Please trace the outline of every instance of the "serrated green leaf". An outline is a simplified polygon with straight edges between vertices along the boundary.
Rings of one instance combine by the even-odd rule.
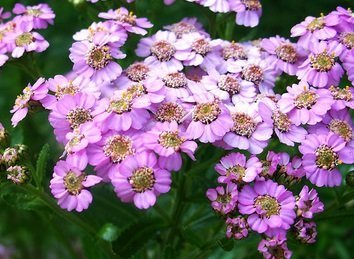
[[[41,186],[43,178],[45,174],[48,162],[49,154],[49,145],[47,144],[45,144],[39,154],[36,164],[36,171],[33,176],[36,184],[39,188]]]
[[[106,241],[111,242],[112,242],[117,239],[119,234],[119,230],[117,226],[111,223],[107,223],[100,229],[98,233],[99,237]]]
[[[159,219],[147,218],[143,218],[137,222],[129,226],[129,227],[122,231],[118,238],[112,244],[112,248],[115,253],[121,257],[126,258],[134,255],[150,240],[163,228],[166,227],[163,221]]]

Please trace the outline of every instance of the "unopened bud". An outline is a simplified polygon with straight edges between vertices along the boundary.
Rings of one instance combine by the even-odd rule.
[[[349,172],[346,176],[346,184],[349,186],[354,187],[354,171]]]
[[[8,147],[10,148],[6,148],[2,156],[2,159],[4,163],[6,166],[10,166],[14,165],[18,162],[20,157],[19,154],[18,150],[15,148],[14,148]]]
[[[1,147],[5,148],[8,144],[9,140],[9,136],[6,130],[2,125],[0,122],[0,149]]]
[[[29,171],[26,167],[22,166],[9,166],[11,167],[7,168],[7,179],[12,181],[13,183],[18,184],[22,184],[26,183],[29,179]]]

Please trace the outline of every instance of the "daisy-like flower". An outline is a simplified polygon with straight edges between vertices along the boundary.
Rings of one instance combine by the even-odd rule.
[[[43,29],[47,28],[49,24],[53,26],[55,15],[51,8],[50,8],[48,4],[41,4],[34,6],[27,6],[27,7],[19,3],[16,3],[14,8],[13,9],[13,13],[18,15],[22,15],[23,16],[19,19],[31,23],[33,27],[33,29]]]
[[[334,110],[341,110],[346,108],[347,107],[351,109],[354,109],[354,87],[350,87],[348,86],[344,88],[335,87],[331,85],[329,89],[334,100],[334,104],[333,102],[332,107]]]
[[[272,151],[268,151],[266,158],[266,160],[261,160],[262,166],[262,170],[259,176],[259,179],[257,180],[263,180],[268,179],[268,178],[273,176],[273,175],[276,171],[278,167],[279,163],[281,159],[280,155]]]
[[[49,116],[49,121],[53,128],[56,136],[57,141],[61,143],[66,143],[66,134],[80,127],[80,125],[93,120],[96,115],[101,112],[97,109],[96,99],[94,96],[81,93],[79,93],[75,95],[67,95],[57,102],[55,106]]]
[[[42,103],[45,108],[50,110],[54,108],[58,100],[62,99],[66,95],[74,95],[80,92],[95,96],[96,98],[100,98],[100,90],[97,85],[90,81],[86,78],[82,77],[76,77],[71,80],[69,76],[57,75],[55,77],[47,80],[47,85],[48,89],[53,95],[48,94],[44,100],[42,100]]]
[[[99,108],[105,111],[96,118],[96,122],[101,123],[103,130],[111,129],[118,131],[126,131],[132,128],[137,130],[142,129],[150,117],[150,115],[147,109],[150,104],[149,99],[144,99],[146,101],[141,101],[142,99],[136,98],[135,94],[138,89],[133,89],[134,94],[129,88],[125,90],[117,90],[114,94],[110,99],[106,98],[100,100]]]
[[[353,11],[349,8],[346,9],[340,6],[338,6],[335,11],[333,11],[329,14],[326,16],[334,16],[333,20],[334,19],[336,19],[339,21],[337,25],[334,27],[336,28],[338,32],[343,31],[351,31],[353,27],[354,23],[354,18]]]
[[[348,77],[349,81],[353,83],[351,84],[354,84],[354,54],[347,54],[344,59],[342,64],[344,69],[346,70]]]
[[[25,88],[24,89],[22,94],[18,96],[17,96],[14,107],[11,111],[13,114],[11,121],[13,126],[16,127],[19,122],[25,118],[29,111],[34,106],[38,105],[38,101],[41,101],[47,95],[48,89],[45,83],[45,79],[40,77],[32,87],[30,84]]]
[[[171,32],[165,31],[159,31],[151,37],[141,39],[136,50],[137,56],[142,57],[146,57],[145,63],[150,66],[154,69],[158,70],[162,68],[166,71],[179,71],[183,69],[181,61],[177,60],[175,56],[176,54],[176,43],[177,39],[175,34]]]
[[[97,176],[93,175],[86,175],[81,171],[85,169],[84,168],[69,164],[65,161],[58,161],[54,169],[53,177],[50,183],[50,188],[53,195],[58,201],[60,207],[69,211],[76,210],[77,212],[81,212],[87,209],[92,202],[93,199],[92,194],[85,188],[91,187],[101,182],[101,178]]]
[[[188,126],[186,132],[186,136],[191,139],[198,139],[204,143],[212,143],[218,140],[221,140],[225,134],[229,131],[232,126],[232,121],[228,109],[217,99],[216,99],[211,95],[203,95],[204,99],[202,96],[198,97],[199,100],[195,106],[192,112],[192,120]]]
[[[354,139],[353,131],[354,127],[351,116],[347,109],[341,110],[330,110],[326,115],[321,122],[309,128],[309,132],[312,134],[321,134],[325,135],[332,132],[338,135],[343,138],[345,142],[350,143],[351,141],[354,148],[354,143],[353,139]]]
[[[125,69],[124,74],[130,81],[135,82],[140,82],[148,78],[150,74],[151,70],[149,66],[143,62],[135,62],[127,68]],[[118,80],[123,77],[121,76]]]
[[[185,108],[180,103],[176,102],[164,102],[158,106],[155,112],[155,118],[157,121],[164,122],[172,122],[174,121],[178,123],[178,124],[182,123],[182,119],[186,116],[187,112]]]
[[[215,169],[220,175],[217,182],[224,183],[232,182],[240,184],[252,182],[256,177],[262,170],[262,164],[257,157],[253,156],[247,160],[245,155],[238,153],[232,153],[220,159],[220,163],[215,166]]]
[[[313,218],[314,214],[322,212],[324,209],[324,205],[319,199],[317,191],[314,189],[310,190],[308,186],[304,186],[301,191],[298,198],[296,200],[297,212],[297,216],[309,219]]]
[[[201,81],[206,90],[207,90],[220,99],[226,101],[231,99],[235,105],[241,102],[245,102],[250,103],[255,100],[256,93],[256,89],[253,83],[241,79],[235,74],[221,74],[216,71],[212,71],[209,75],[203,77]]]
[[[340,58],[342,62],[345,62],[346,58],[351,55],[352,57],[354,54],[354,32],[352,31],[350,32],[343,32],[337,37],[336,42],[338,43],[342,50],[340,57]]]
[[[268,93],[273,89],[275,82],[276,76],[274,68],[268,64],[268,59],[263,59],[257,58],[249,61],[243,60],[238,60],[234,62],[229,62],[227,66],[228,71],[232,73],[240,73],[241,78],[244,80],[252,83],[259,89],[260,93]]]
[[[294,224],[295,230],[295,234],[297,239],[301,241],[302,243],[311,244],[316,242],[317,230],[316,223],[314,222],[303,222],[305,221],[301,219]]]
[[[259,19],[262,13],[262,6],[260,1],[258,0],[236,0],[232,1],[228,1],[230,2],[230,9],[236,12],[237,12],[236,17],[236,23],[239,25],[243,25],[249,27],[254,27],[259,24]]]
[[[263,257],[266,259],[274,259],[279,258],[290,259],[292,255],[292,252],[288,249],[287,244],[285,239],[271,238],[273,239],[266,239],[268,240],[263,239],[259,244],[258,247],[258,251],[262,253]]]
[[[235,148],[246,150],[253,154],[257,154],[261,153],[266,146],[273,132],[272,124],[270,124],[262,120],[262,119],[258,112],[258,105],[254,103],[254,104],[239,103],[236,107],[229,107],[231,114],[233,126],[231,128],[230,132],[226,133],[223,139],[227,144]]]
[[[308,16],[304,21],[299,24],[295,25],[291,30],[291,37],[300,37],[298,41],[298,45],[299,45],[306,49],[311,49],[313,44],[321,40],[325,40],[330,39],[336,36],[337,32],[333,26],[337,26],[340,20],[333,16],[326,16],[322,15],[319,17],[314,17]]]
[[[291,192],[287,191],[285,187],[270,180],[265,181],[256,182],[254,186],[246,185],[239,194],[239,203],[238,207],[241,214],[249,215],[247,220],[251,229],[259,233],[264,233],[269,229],[276,228],[289,229],[293,223],[296,216],[294,211],[295,205],[295,198]]]
[[[222,215],[226,215],[231,213],[235,210],[237,206],[238,196],[238,192],[237,185],[233,183],[229,183],[225,185],[227,186],[219,186],[214,189],[208,189],[206,195],[211,202],[211,205],[214,210]]]
[[[109,131],[101,135],[102,136],[101,140],[93,144],[89,145],[86,150],[88,158],[88,163],[93,166],[95,166],[95,169],[100,177],[102,177],[104,181],[108,181],[108,175],[111,171],[113,172],[118,170],[120,163],[130,156],[134,155],[134,154],[143,150],[141,141],[138,135],[130,131],[122,133],[118,133],[114,131]]]
[[[32,24],[25,21],[23,21],[16,25],[14,30],[10,32],[5,35],[4,40],[7,44],[8,51],[12,53],[12,57],[17,58],[21,57],[25,51],[28,52],[34,51],[37,52],[43,52],[49,47],[49,43],[45,40],[43,36],[36,32],[32,32]]]
[[[235,218],[227,218],[226,223],[227,227],[226,234],[227,238],[233,238],[237,240],[239,240],[248,237],[248,233],[249,234],[247,221],[243,217],[239,216]]]
[[[197,144],[193,141],[188,141],[185,136],[185,134],[178,125],[177,122],[173,121],[174,122],[156,123],[153,128],[144,134],[144,143],[147,148],[156,153],[160,156],[158,162],[159,166],[166,169],[170,171],[177,171],[181,168],[182,164],[182,159],[181,152],[186,153],[191,159],[195,160],[194,153],[197,148]]]
[[[181,39],[176,42],[176,52],[175,57],[179,60],[183,61],[184,65],[189,66],[199,66],[204,67],[208,70],[214,68],[217,60],[216,52],[212,51],[216,48],[215,47],[219,45],[219,40],[212,40],[207,36],[204,35],[197,32],[193,32],[195,33],[184,34]]]
[[[278,69],[290,75],[295,75],[298,69],[299,65],[301,65],[304,60],[305,52],[295,44],[286,39],[279,36],[275,36],[277,37],[272,37],[268,39],[263,39],[261,43],[262,48],[268,53],[270,54],[269,63],[274,66]]]
[[[274,102],[267,102],[267,104],[260,102],[259,105],[259,113],[264,121],[268,123],[273,125],[274,131],[279,139],[280,142],[285,144],[289,146],[294,146],[294,143],[300,143],[304,139],[307,134],[307,131],[303,127],[293,124],[288,114],[281,112]]]
[[[96,143],[101,140],[101,130],[96,126],[95,126],[93,122],[88,122],[79,126],[79,127],[68,133],[66,135],[67,142],[65,146],[65,150],[68,155],[66,161],[71,164],[79,164],[83,163],[87,165],[88,161],[87,151],[86,147],[90,144]]]
[[[183,18],[180,22],[170,25],[166,26],[163,28],[174,33],[178,39],[183,37],[182,36],[185,34],[196,32],[198,32],[202,34],[208,34],[203,30],[203,26],[197,20],[197,18]]]
[[[333,103],[333,99],[331,94],[328,89],[316,89],[309,86],[306,82],[301,82],[298,84],[294,84],[290,87],[287,87],[287,93],[283,94],[281,98],[278,102],[278,106],[280,111],[284,113],[287,113],[291,121],[296,125],[304,124],[313,125],[322,120],[322,119]]]
[[[94,83],[99,84],[106,82],[110,82],[114,80],[122,73],[122,69],[120,65],[113,60],[115,59],[123,59],[126,55],[118,49],[121,45],[120,38],[115,35],[111,35],[105,32],[99,32],[95,34],[92,42],[88,41],[75,42],[70,49],[70,53],[69,57],[74,64],[73,69],[78,75],[91,79]]]
[[[341,185],[342,175],[336,167],[343,163],[350,164],[354,162],[353,149],[354,148],[346,147],[346,143],[343,138],[331,132],[326,135],[309,134],[300,146],[299,150],[303,155],[303,166],[306,172],[306,176],[310,181],[312,183],[319,187],[326,186],[332,187]]]
[[[320,42],[315,44],[314,43],[312,52],[309,56],[299,68],[296,74],[299,79],[309,82],[311,85],[322,88],[324,87],[328,87],[331,85],[338,85],[340,80],[344,73],[344,71],[340,64],[336,62],[336,58],[341,54],[341,48],[334,42],[328,43],[324,41]]]
[[[111,174],[110,177],[116,193],[119,198],[124,202],[133,202],[136,207],[140,209],[146,209],[154,205],[156,201],[156,197],[163,193],[167,193],[170,189],[171,181],[171,177],[170,172],[160,168],[157,164],[157,160],[156,155],[152,152],[143,152],[127,158],[119,167],[119,170]]]
[[[114,20],[116,24],[120,25],[125,30],[129,32],[141,35],[145,35],[147,32],[145,29],[153,27],[153,24],[146,18],[136,18],[138,17],[132,13],[134,12],[129,12],[126,8],[122,7],[119,8],[115,10],[109,10],[106,13],[102,12],[97,15],[101,18],[110,20]]]

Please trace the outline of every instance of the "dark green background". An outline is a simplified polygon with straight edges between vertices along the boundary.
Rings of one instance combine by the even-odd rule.
[[[203,167],[203,160],[209,159],[211,152],[209,148],[205,148],[206,153],[197,155],[200,159],[196,166],[201,170],[193,170],[193,175],[187,175],[188,185],[186,191],[187,199],[180,214],[178,229],[179,241],[172,246],[162,246],[168,227],[159,226],[153,219],[158,215],[169,212],[175,202],[176,190],[181,181],[180,176],[175,176],[172,192],[159,199],[159,209],[152,209],[147,212],[138,211],[130,205],[122,205],[114,196],[113,192],[108,187],[98,187],[94,189],[94,203],[87,212],[78,215],[99,232],[107,234],[114,230],[119,231],[114,235],[122,234],[112,246],[125,257],[137,249],[136,258],[156,257],[175,258],[253,258],[259,256],[256,249],[260,237],[253,235],[247,240],[231,243],[224,240],[222,221],[212,212],[204,195],[207,188],[215,185],[216,173],[210,168]],[[0,243],[15,250],[14,258],[108,258],[114,256],[108,252],[109,243],[101,243],[99,236],[88,235],[80,228],[60,217],[46,208],[26,206],[26,199],[16,198],[16,194],[10,197],[4,196],[0,201]],[[205,8],[180,0],[170,7],[164,6],[160,0],[137,0],[136,4],[130,5],[130,9],[134,9],[138,15],[149,17],[155,25],[153,32],[165,25],[176,22],[186,16],[196,16],[204,23],[208,31],[215,36],[237,41],[277,35],[289,37],[291,27],[309,15],[314,16],[334,10],[337,5],[354,8],[354,2],[350,0],[335,1],[331,0],[263,0],[263,15],[259,26],[253,29],[231,25],[235,15],[215,15]],[[318,217],[318,242],[314,245],[301,245],[293,240],[289,240],[289,246],[294,252],[294,258],[339,258],[348,259],[354,257],[354,190],[344,186],[336,189],[321,188],[320,192],[326,206],[334,209]],[[53,165],[58,158],[62,149],[56,145],[51,129],[46,119],[47,114],[43,113],[32,116],[24,121],[14,130],[10,127],[10,110],[16,97],[28,82],[35,83],[36,73],[27,73],[18,67],[18,63],[27,64],[32,72],[33,60],[27,56],[18,61],[11,61],[0,70],[0,120],[10,131],[15,143],[24,143],[29,146],[35,159],[45,142],[50,144],[51,156],[44,187],[47,192]],[[47,78],[68,72],[72,65],[68,57],[73,34],[96,20],[97,12],[107,10],[110,5],[120,6],[121,1],[109,1],[94,5],[86,3],[75,6],[66,0],[46,1],[53,9],[56,14],[55,24],[42,32],[51,45],[46,52],[33,55],[41,74]],[[129,57],[121,64],[125,66],[135,60],[134,51],[139,37],[134,36],[128,41],[125,50]],[[1,0],[0,5],[10,10],[17,1]],[[25,4],[35,4],[41,1],[19,1]],[[347,173],[348,168],[344,168],[343,173]],[[136,240],[130,238],[137,234]],[[150,224],[152,229],[145,229]],[[160,227],[162,231],[155,231]]]

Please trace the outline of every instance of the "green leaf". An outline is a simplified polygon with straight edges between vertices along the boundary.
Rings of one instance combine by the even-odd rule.
[[[225,238],[218,240],[217,242],[221,248],[225,251],[231,251],[233,249],[234,245],[234,240]]]
[[[106,241],[111,242],[112,242],[118,238],[119,230],[117,226],[111,223],[106,223],[99,231],[98,233],[99,237]]]
[[[171,259],[176,258],[176,251],[169,245],[167,245],[164,250],[163,253],[163,258],[166,259]]]
[[[45,144],[39,154],[36,164],[36,171],[34,174],[34,179],[37,186],[38,187],[40,187],[42,183],[43,178],[45,174],[48,162],[49,152],[49,145],[47,144]]]
[[[127,229],[123,230],[119,237],[112,244],[113,251],[121,257],[126,258],[132,256],[138,252],[148,241],[152,239],[156,236],[157,232],[161,231],[166,226],[162,220],[154,218],[142,218],[137,222],[131,225]]]
[[[29,193],[28,193],[19,186],[16,185],[11,183],[11,184],[2,185],[1,187],[0,198],[3,200],[11,206],[17,208],[17,209],[30,210],[44,209],[46,207],[42,200],[37,197],[36,196]]]
[[[198,232],[190,228],[187,228],[183,230],[182,233],[183,238],[189,243],[195,246],[200,248],[203,244],[203,240],[200,236],[196,234]]]

